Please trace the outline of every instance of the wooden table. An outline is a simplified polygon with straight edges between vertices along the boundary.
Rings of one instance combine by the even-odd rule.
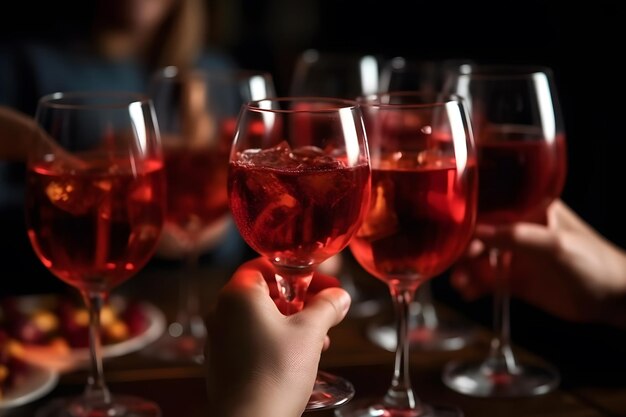
[[[466,417],[487,417],[491,416],[578,417],[626,416],[626,382],[604,386],[585,382],[573,384],[565,378],[561,387],[548,395],[519,399],[477,399],[454,393],[441,383],[441,368],[452,359],[482,359],[486,353],[491,332],[481,327],[475,344],[456,352],[413,351],[410,358],[411,376],[416,394],[426,403],[454,405],[462,409]],[[106,377],[112,391],[146,397],[160,404],[164,417],[203,417],[212,416],[207,403],[203,368],[197,365],[164,362],[139,352],[109,360],[105,362]],[[365,336],[365,329],[370,319],[348,318],[331,332],[331,348],[323,354],[321,368],[343,376],[353,382],[357,391],[356,399],[384,394],[390,381],[393,368],[393,354],[373,345]],[[159,265],[150,267],[120,288],[119,292],[143,297],[161,307],[171,318],[175,309],[173,269]],[[86,378],[86,371],[76,371],[62,376],[59,385],[46,397],[33,403],[4,413],[12,417],[33,416],[36,410],[51,398],[82,393]],[[203,305],[210,305],[216,292],[231,272],[206,266],[201,270]],[[457,312],[439,303],[439,313],[449,317],[459,317]],[[542,360],[539,356],[518,348],[517,352],[521,357],[531,360]],[[319,411],[309,415],[323,417],[334,415],[332,411]],[[626,363],[626,353],[620,360]],[[591,358],[580,358],[583,362]]]

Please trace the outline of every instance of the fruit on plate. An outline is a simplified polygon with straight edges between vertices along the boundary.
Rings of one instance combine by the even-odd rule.
[[[11,297],[4,299],[0,304],[0,329],[4,329],[9,336],[25,344],[52,346],[59,350],[66,350],[80,348],[87,348],[89,344],[89,313],[85,306],[78,301],[68,296],[58,295],[51,296]],[[136,301],[129,301],[119,297],[112,297],[103,306],[101,314],[102,344],[107,345],[122,342],[142,333],[149,325],[147,317],[140,303]]]
[[[0,329],[0,402],[4,397],[6,392],[21,378],[26,374],[26,367],[21,358],[21,354],[22,350],[19,342],[9,337],[9,335],[4,331]]]

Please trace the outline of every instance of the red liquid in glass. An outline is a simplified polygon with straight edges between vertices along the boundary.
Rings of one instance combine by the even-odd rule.
[[[261,254],[278,263],[291,266],[308,266],[319,263],[342,250],[347,244],[359,226],[369,197],[369,186],[370,170],[366,164],[349,167],[341,160],[326,156],[308,155],[308,149],[291,153],[287,148],[278,147],[248,156],[244,155],[230,164],[229,189],[231,211],[242,236],[251,247]]]
[[[559,196],[564,184],[566,167],[565,140],[562,135],[557,136],[554,142],[548,142],[537,132],[527,131],[511,126],[505,126],[500,129],[492,129],[484,134],[477,143],[479,166],[479,222],[487,224],[504,224],[531,219],[544,211],[553,199]]]
[[[469,162],[462,172],[458,171],[454,160],[448,159],[422,166],[417,166],[417,155],[404,152],[402,163],[385,157],[372,172],[372,193],[370,206],[362,225],[350,244],[350,249],[360,264],[373,275],[386,282],[409,283],[428,279],[441,273],[455,261],[465,248],[471,237],[475,223],[476,185],[476,164]]]
[[[139,167],[126,160],[89,160],[89,168],[78,170],[63,169],[56,162],[46,162],[30,167],[28,174],[28,192],[26,202],[28,234],[36,253],[43,263],[58,277],[81,290],[106,291],[132,276],[147,263],[153,253],[160,234],[164,217],[164,180],[161,160],[142,161]]]
[[[165,152],[165,170],[167,182],[167,210],[166,221],[184,230],[190,231],[196,229],[200,231],[203,226],[209,225],[224,216],[228,211],[227,176],[227,168],[228,154],[216,149],[203,149],[167,148]]]

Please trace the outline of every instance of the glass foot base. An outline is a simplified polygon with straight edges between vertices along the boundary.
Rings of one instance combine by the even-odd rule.
[[[206,337],[200,337],[189,334],[182,334],[177,336],[173,336],[166,332],[161,338],[145,349],[144,353],[149,356],[158,358],[162,360],[173,362],[191,362],[201,364],[204,362],[204,350],[206,341]]]
[[[466,346],[474,340],[476,336],[476,332],[470,327],[461,325],[457,325],[444,321],[440,321],[436,327],[429,327],[425,326],[415,327],[410,330],[409,339],[410,348],[416,350],[447,351],[458,350]],[[367,336],[369,340],[378,346],[391,352],[396,352],[397,337],[395,324],[391,323],[373,322],[367,329]]]
[[[507,398],[534,396],[549,393],[559,385],[560,379],[558,371],[550,366],[518,365],[513,373],[492,372],[482,363],[450,363],[445,367],[442,379],[449,388],[457,392],[474,397]]]
[[[326,372],[318,371],[317,377],[315,383],[312,394],[306,407],[306,411],[327,409],[337,407],[346,403],[352,399],[355,393],[353,385],[348,381],[335,375],[330,374]]]
[[[370,399],[365,399],[352,402],[335,410],[335,417],[462,417],[463,413],[458,408],[454,407],[441,406],[423,405],[418,409],[397,409],[385,407],[382,402]]]
[[[85,402],[80,399],[75,398],[69,399],[59,399],[52,402],[37,411],[34,417],[161,417],[162,414],[158,405],[150,401],[137,397],[121,395],[114,395],[111,404],[105,405],[101,405],[87,406]]]
[[[372,299],[358,298],[352,297],[352,302],[348,314],[349,317],[358,318],[363,318],[372,317],[378,314],[385,306],[382,300],[378,299]]]

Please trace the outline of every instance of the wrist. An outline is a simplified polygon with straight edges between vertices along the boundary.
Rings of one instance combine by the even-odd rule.
[[[258,382],[252,383],[246,388],[233,392],[232,395],[222,395],[218,394],[213,408],[218,416],[223,417],[254,417],[265,416],[300,417],[304,411],[307,398],[303,402],[298,400],[301,396],[297,395],[287,387],[279,387],[274,383],[260,383]]]
[[[614,254],[613,259],[617,260],[613,264],[613,283],[611,291],[604,301],[604,305],[602,309],[605,322],[611,325],[622,329],[626,329],[626,252],[619,248],[613,247]]]

